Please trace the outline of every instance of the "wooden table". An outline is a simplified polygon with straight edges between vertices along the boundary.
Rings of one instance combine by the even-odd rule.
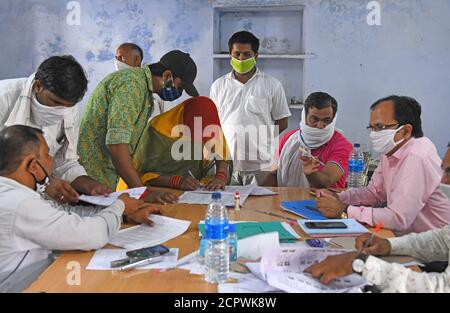
[[[205,283],[201,275],[191,275],[189,271],[177,269],[161,272],[154,270],[132,270],[127,272],[107,271],[90,271],[84,270],[95,252],[83,252],[75,251],[62,254],[26,291],[31,292],[120,292],[131,293],[150,292],[165,293],[170,292],[191,293],[206,293],[217,292],[217,286]],[[292,188],[270,188],[280,194],[276,196],[254,197],[248,198],[243,209],[237,212],[232,209],[228,211],[230,220],[263,221],[274,221],[282,219],[255,212],[255,210],[272,211],[287,217],[298,218],[297,216],[280,209],[280,201],[311,199],[308,189]],[[193,205],[177,204],[162,206],[163,214],[175,218],[193,221],[188,230],[182,235],[165,243],[166,246],[179,248],[179,258],[189,254],[197,250],[199,245],[198,226],[199,220],[204,220],[206,207],[201,205]],[[67,266],[73,261],[79,262],[81,266],[80,286],[67,284],[66,279],[73,269]],[[393,233],[386,230],[381,230],[379,235],[383,237],[392,237]],[[293,227],[302,237],[306,237],[297,224]],[[183,192],[170,190],[170,192],[180,194]]]

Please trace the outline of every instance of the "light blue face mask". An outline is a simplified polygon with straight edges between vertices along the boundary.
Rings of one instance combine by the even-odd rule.
[[[166,86],[166,82],[163,83],[164,86],[159,94],[159,95],[163,101],[168,101],[170,102],[175,100],[181,97],[183,92],[183,90],[181,90],[175,87],[174,82],[172,77],[171,82],[172,80],[171,86],[167,87]]]

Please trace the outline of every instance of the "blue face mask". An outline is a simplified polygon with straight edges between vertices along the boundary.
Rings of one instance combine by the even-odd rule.
[[[166,84],[164,81],[164,85],[160,93],[159,94],[162,100],[165,101],[173,101],[181,97],[183,92],[184,91],[177,88],[176,88],[172,78],[171,82],[172,80],[171,86],[167,87],[166,88]]]

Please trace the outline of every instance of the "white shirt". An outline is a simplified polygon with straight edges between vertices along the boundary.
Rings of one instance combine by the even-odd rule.
[[[399,292],[406,293],[414,292],[425,293],[431,292],[450,293],[450,267],[448,267],[444,273],[422,273],[413,271],[399,264],[392,263],[388,263],[376,257],[371,256],[367,259],[363,273],[363,276],[367,279],[368,283],[379,286],[383,292]],[[450,225],[441,229],[389,239],[391,246],[391,255],[406,255],[411,256],[423,262],[450,261]]]
[[[275,140],[274,122],[287,117],[291,115],[283,87],[279,81],[257,69],[253,77],[245,85],[237,80],[232,72],[216,80],[211,87],[210,98],[216,103],[223,131],[234,162],[234,169],[240,171],[250,171],[267,170],[275,164],[275,157],[278,146]],[[246,135],[251,138],[246,140]]]
[[[120,227],[125,204],[120,199],[109,207],[102,209],[94,207],[60,205],[50,200],[43,199],[40,194],[25,186],[13,180],[0,176],[0,292],[16,292],[25,289],[51,262],[49,255],[52,250],[88,250],[100,248],[107,244],[112,236],[116,234]],[[21,265],[14,271],[19,264]]]
[[[71,116],[56,124],[46,127],[34,124],[31,114],[32,91],[34,80],[34,74],[27,78],[0,80],[0,130],[13,125],[25,125],[40,129],[44,132],[44,136],[50,149],[50,154],[54,159],[54,167],[53,174],[57,177],[71,183],[78,177],[87,175],[86,171],[78,162],[77,148],[79,128],[80,113],[77,107],[73,108]]]

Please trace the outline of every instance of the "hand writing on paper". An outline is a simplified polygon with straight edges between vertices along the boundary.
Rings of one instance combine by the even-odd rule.
[[[357,250],[363,253],[372,255],[381,256],[385,256],[389,255],[391,250],[391,246],[389,240],[375,236],[370,246],[363,250],[365,244],[369,239],[370,241],[371,235],[369,234],[365,234],[358,237],[357,237],[355,245]]]
[[[309,273],[314,277],[320,280],[320,282],[324,284],[328,284],[336,278],[343,277],[349,275],[353,273],[352,264],[353,261],[358,254],[358,252],[345,253],[345,254],[329,256],[323,261],[315,264],[309,267],[304,272]]]
[[[118,198],[124,202],[125,206],[124,214],[128,217],[129,221],[138,224],[146,224],[152,227],[153,222],[148,218],[150,214],[159,214],[161,213],[160,209],[149,204],[144,202],[144,200],[137,200],[131,197],[127,194],[123,194]]]

